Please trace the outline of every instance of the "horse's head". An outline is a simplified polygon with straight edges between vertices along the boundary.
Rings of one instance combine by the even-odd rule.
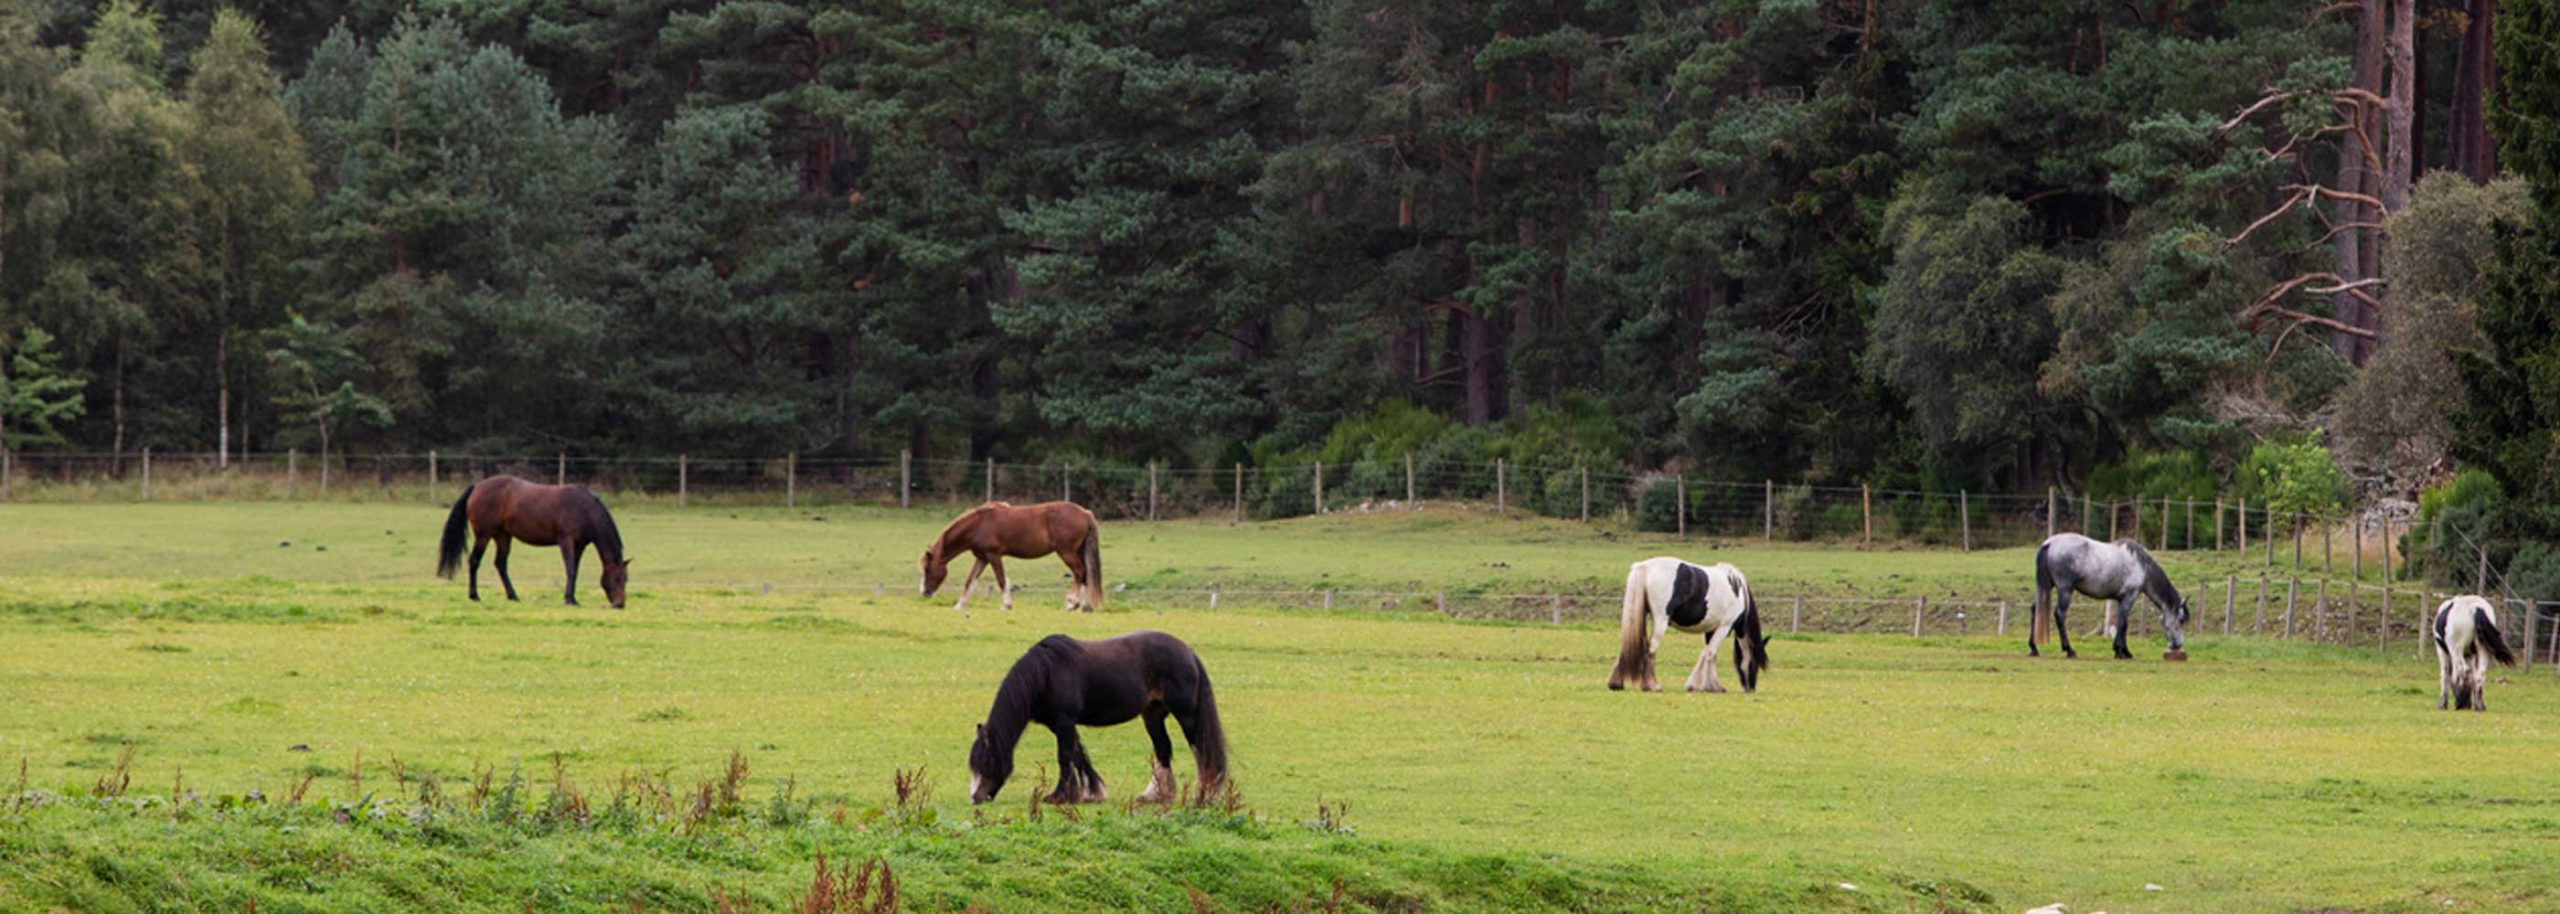
[[[977,735],[970,751],[969,761],[970,779],[970,796],[974,805],[995,799],[1011,772],[1012,760],[1009,753],[1000,753],[991,745],[985,724],[981,723],[977,729]]]
[[[2182,597],[2175,601],[2175,606],[2164,607],[2162,614],[2163,629],[2166,635],[2168,649],[2174,651],[2183,649],[2183,626],[2189,620],[2190,614],[2189,601]]]
[[[631,561],[627,557],[617,561],[605,561],[601,577],[601,585],[612,607],[616,609],[623,609],[626,601],[627,571]]]
[[[925,597],[933,596],[946,579],[948,572],[948,563],[941,560],[934,550],[929,549],[920,557],[919,564],[921,575],[920,594]]]

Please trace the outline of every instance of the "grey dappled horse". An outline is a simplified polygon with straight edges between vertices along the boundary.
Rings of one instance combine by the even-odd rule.
[[[2038,549],[2036,563],[2037,590],[2034,625],[2030,628],[2030,656],[2038,655],[2037,641],[2049,617],[2066,657],[2077,657],[2068,639],[2066,620],[2068,606],[2075,593],[2108,600],[2115,658],[2126,659],[2132,656],[2126,646],[2127,612],[2135,595],[2146,596],[2160,608],[2170,651],[2183,648],[2183,625],[2188,619],[2188,605],[2159,564],[2140,544],[2130,540],[2104,544],[2078,534],[2064,533],[2048,538]]]

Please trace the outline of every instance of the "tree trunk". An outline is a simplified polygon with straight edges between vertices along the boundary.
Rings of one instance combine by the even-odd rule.
[[[2389,57],[2390,87],[2385,106],[2386,133],[2384,171],[2378,196],[2386,213],[2396,213],[2405,206],[2414,175],[2415,147],[2414,117],[2416,108],[2415,35],[2415,0],[2391,0],[2391,18],[2387,49]]]
[[[217,329],[218,439],[218,465],[227,467],[231,436],[230,409],[230,380],[227,369],[228,335]]]
[[[2380,157],[2369,141],[2378,138],[2378,115],[2370,107],[2359,104],[2351,107],[2354,129],[2346,132],[2338,179],[2339,189],[2352,193],[2371,194],[2375,177],[2367,163]],[[2352,86],[2379,94],[2383,87],[2381,43],[2383,28],[2381,0],[2361,0],[2353,59]],[[2373,262],[2366,250],[2367,233],[2362,230],[2341,231],[2335,242],[2336,272],[2346,283],[2368,278]],[[2363,302],[2350,293],[2340,293],[2333,297],[2332,312],[2342,324],[2364,327]],[[2344,198],[2335,203],[2335,222],[2343,224],[2378,221],[2365,204]],[[2359,337],[2342,329],[2330,331],[2331,350],[2343,358],[2356,359]]]
[[[2497,0],[2470,0],[2467,10],[2468,21],[2457,56],[2451,110],[2447,133],[2447,166],[2482,184],[2494,177],[2496,141],[2487,129],[2485,117],[2489,99],[2494,96],[2496,84],[2493,31]]]

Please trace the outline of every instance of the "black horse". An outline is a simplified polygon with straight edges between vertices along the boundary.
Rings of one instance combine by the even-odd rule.
[[[1141,802],[1166,802],[1179,795],[1170,769],[1171,745],[1163,720],[1169,715],[1179,721],[1197,767],[1199,795],[1210,796],[1227,780],[1228,767],[1225,741],[1206,670],[1192,649],[1175,637],[1151,630],[1100,641],[1082,641],[1063,635],[1050,635],[1033,646],[1007,673],[970,751],[971,799],[976,804],[994,799],[1012,773],[1014,751],[1023,733],[1033,722],[1048,727],[1056,737],[1061,778],[1047,802],[1072,803],[1103,801],[1105,788],[1078,738],[1077,726],[1112,726],[1142,715],[1153,746],[1150,786],[1136,798]]]

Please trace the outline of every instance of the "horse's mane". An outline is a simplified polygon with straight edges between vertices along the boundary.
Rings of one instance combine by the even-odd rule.
[[[597,548],[599,557],[610,557],[611,561],[623,561],[623,545],[618,532],[618,528],[609,511],[598,497],[588,490],[580,487],[579,492],[584,496],[585,508],[582,522],[586,539]]]
[[[2156,588],[2163,593],[2151,594],[2164,609],[2174,609],[2180,601],[2180,594],[2163,567],[2140,543],[2128,540],[2117,544],[2134,557],[2144,571],[2146,589]]]
[[[1025,653],[1009,670],[999,686],[987,719],[991,730],[1002,733],[1008,749],[1031,716],[1038,697],[1049,681],[1052,670],[1066,661],[1070,654],[1080,649],[1077,642],[1065,635],[1054,634],[1044,638]]]
[[[971,522],[985,512],[993,508],[1009,507],[1009,503],[1001,501],[989,501],[963,512],[947,524],[929,547],[928,551],[937,559],[946,557],[948,544],[955,532],[965,524]]]

